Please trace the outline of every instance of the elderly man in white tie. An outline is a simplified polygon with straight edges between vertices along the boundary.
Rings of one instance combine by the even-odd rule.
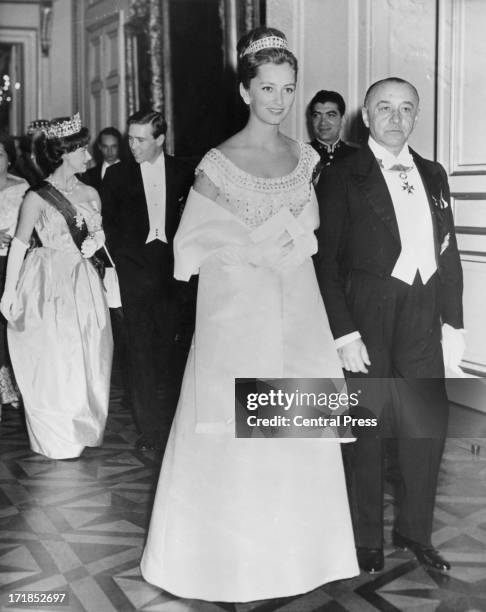
[[[396,546],[409,549],[423,565],[445,571],[451,566],[431,544],[431,535],[436,485],[447,427],[448,405],[444,382],[444,365],[457,366],[464,350],[462,300],[462,271],[455,237],[447,177],[442,165],[422,158],[408,146],[408,139],[416,123],[419,109],[419,96],[414,85],[399,78],[392,77],[374,83],[367,91],[363,109],[363,119],[370,132],[368,145],[321,175],[316,190],[320,207],[319,251],[316,261],[319,282],[337,347],[350,387],[360,390],[360,406],[355,410],[356,416],[379,416],[378,428],[356,428],[357,441],[353,446],[348,473],[359,564],[367,572],[383,570],[383,463],[385,446],[392,449],[399,476],[396,489],[396,514],[392,539]]]
[[[154,111],[139,111],[128,118],[128,139],[133,158],[110,166],[106,171],[101,190],[103,222],[109,247],[118,271],[128,344],[131,402],[140,436],[136,444],[139,450],[163,450],[169,433],[176,402],[179,381],[171,368],[174,362],[174,340],[178,330],[176,325],[178,285],[173,278],[173,238],[177,229],[183,206],[193,178],[192,169],[182,162],[164,153],[163,148],[167,126],[162,114]]]

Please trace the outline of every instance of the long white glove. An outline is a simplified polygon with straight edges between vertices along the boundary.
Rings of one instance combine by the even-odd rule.
[[[4,292],[0,302],[0,310],[6,319],[10,321],[14,318],[13,308],[16,304],[16,288],[25,254],[29,246],[15,237],[12,240],[9,252],[6,271],[6,276]]]
[[[105,235],[102,226],[102,217],[98,209],[98,207],[95,201],[91,202],[92,209],[91,213],[87,213],[84,217],[89,233],[81,245],[81,252],[84,258],[91,258],[105,243]]]
[[[457,370],[464,354],[465,348],[465,341],[464,337],[465,331],[462,329],[456,329],[446,323],[442,325],[442,348],[445,368],[451,370]]]

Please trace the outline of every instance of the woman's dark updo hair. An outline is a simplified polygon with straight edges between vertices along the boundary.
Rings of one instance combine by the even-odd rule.
[[[252,30],[242,37],[237,44],[238,62],[238,79],[245,89],[249,88],[250,82],[257,74],[259,66],[268,63],[272,63],[278,65],[288,63],[295,72],[297,78],[298,66],[297,59],[288,49],[278,48],[266,48],[255,52],[244,55],[244,53],[250,44],[260,39],[272,36],[277,37],[286,41],[286,37],[280,30],[269,27],[262,26]]]
[[[47,162],[51,172],[62,165],[62,155],[66,153],[70,153],[80,148],[88,145],[89,141],[89,130],[83,126],[79,132],[67,136],[59,137],[54,137],[44,134],[40,140],[39,145],[39,152],[44,161]],[[71,117],[62,117],[51,120],[50,125],[56,125],[71,120]]]

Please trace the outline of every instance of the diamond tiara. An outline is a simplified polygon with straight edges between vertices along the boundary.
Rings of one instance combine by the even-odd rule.
[[[49,126],[47,129],[47,134],[48,138],[61,138],[75,134],[81,131],[82,126],[81,123],[80,113],[78,111],[72,118],[62,121],[58,121],[50,122]]]
[[[269,36],[257,40],[253,42],[243,51],[242,56],[255,53],[261,50],[269,48],[273,48],[288,49],[288,45],[286,40],[280,37],[274,36]]]

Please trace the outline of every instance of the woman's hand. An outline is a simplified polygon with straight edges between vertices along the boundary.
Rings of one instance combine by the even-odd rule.
[[[86,237],[81,246],[81,253],[84,258],[89,258],[93,256],[98,249],[98,243],[96,239],[92,236]]]
[[[0,248],[5,248],[9,246],[11,242],[12,238],[12,237],[8,232],[8,228],[3,228],[5,229],[0,229]]]
[[[286,231],[276,238],[273,242],[267,241],[249,246],[249,263],[254,266],[272,268],[276,267],[288,254],[292,252],[295,246],[295,242]]]

